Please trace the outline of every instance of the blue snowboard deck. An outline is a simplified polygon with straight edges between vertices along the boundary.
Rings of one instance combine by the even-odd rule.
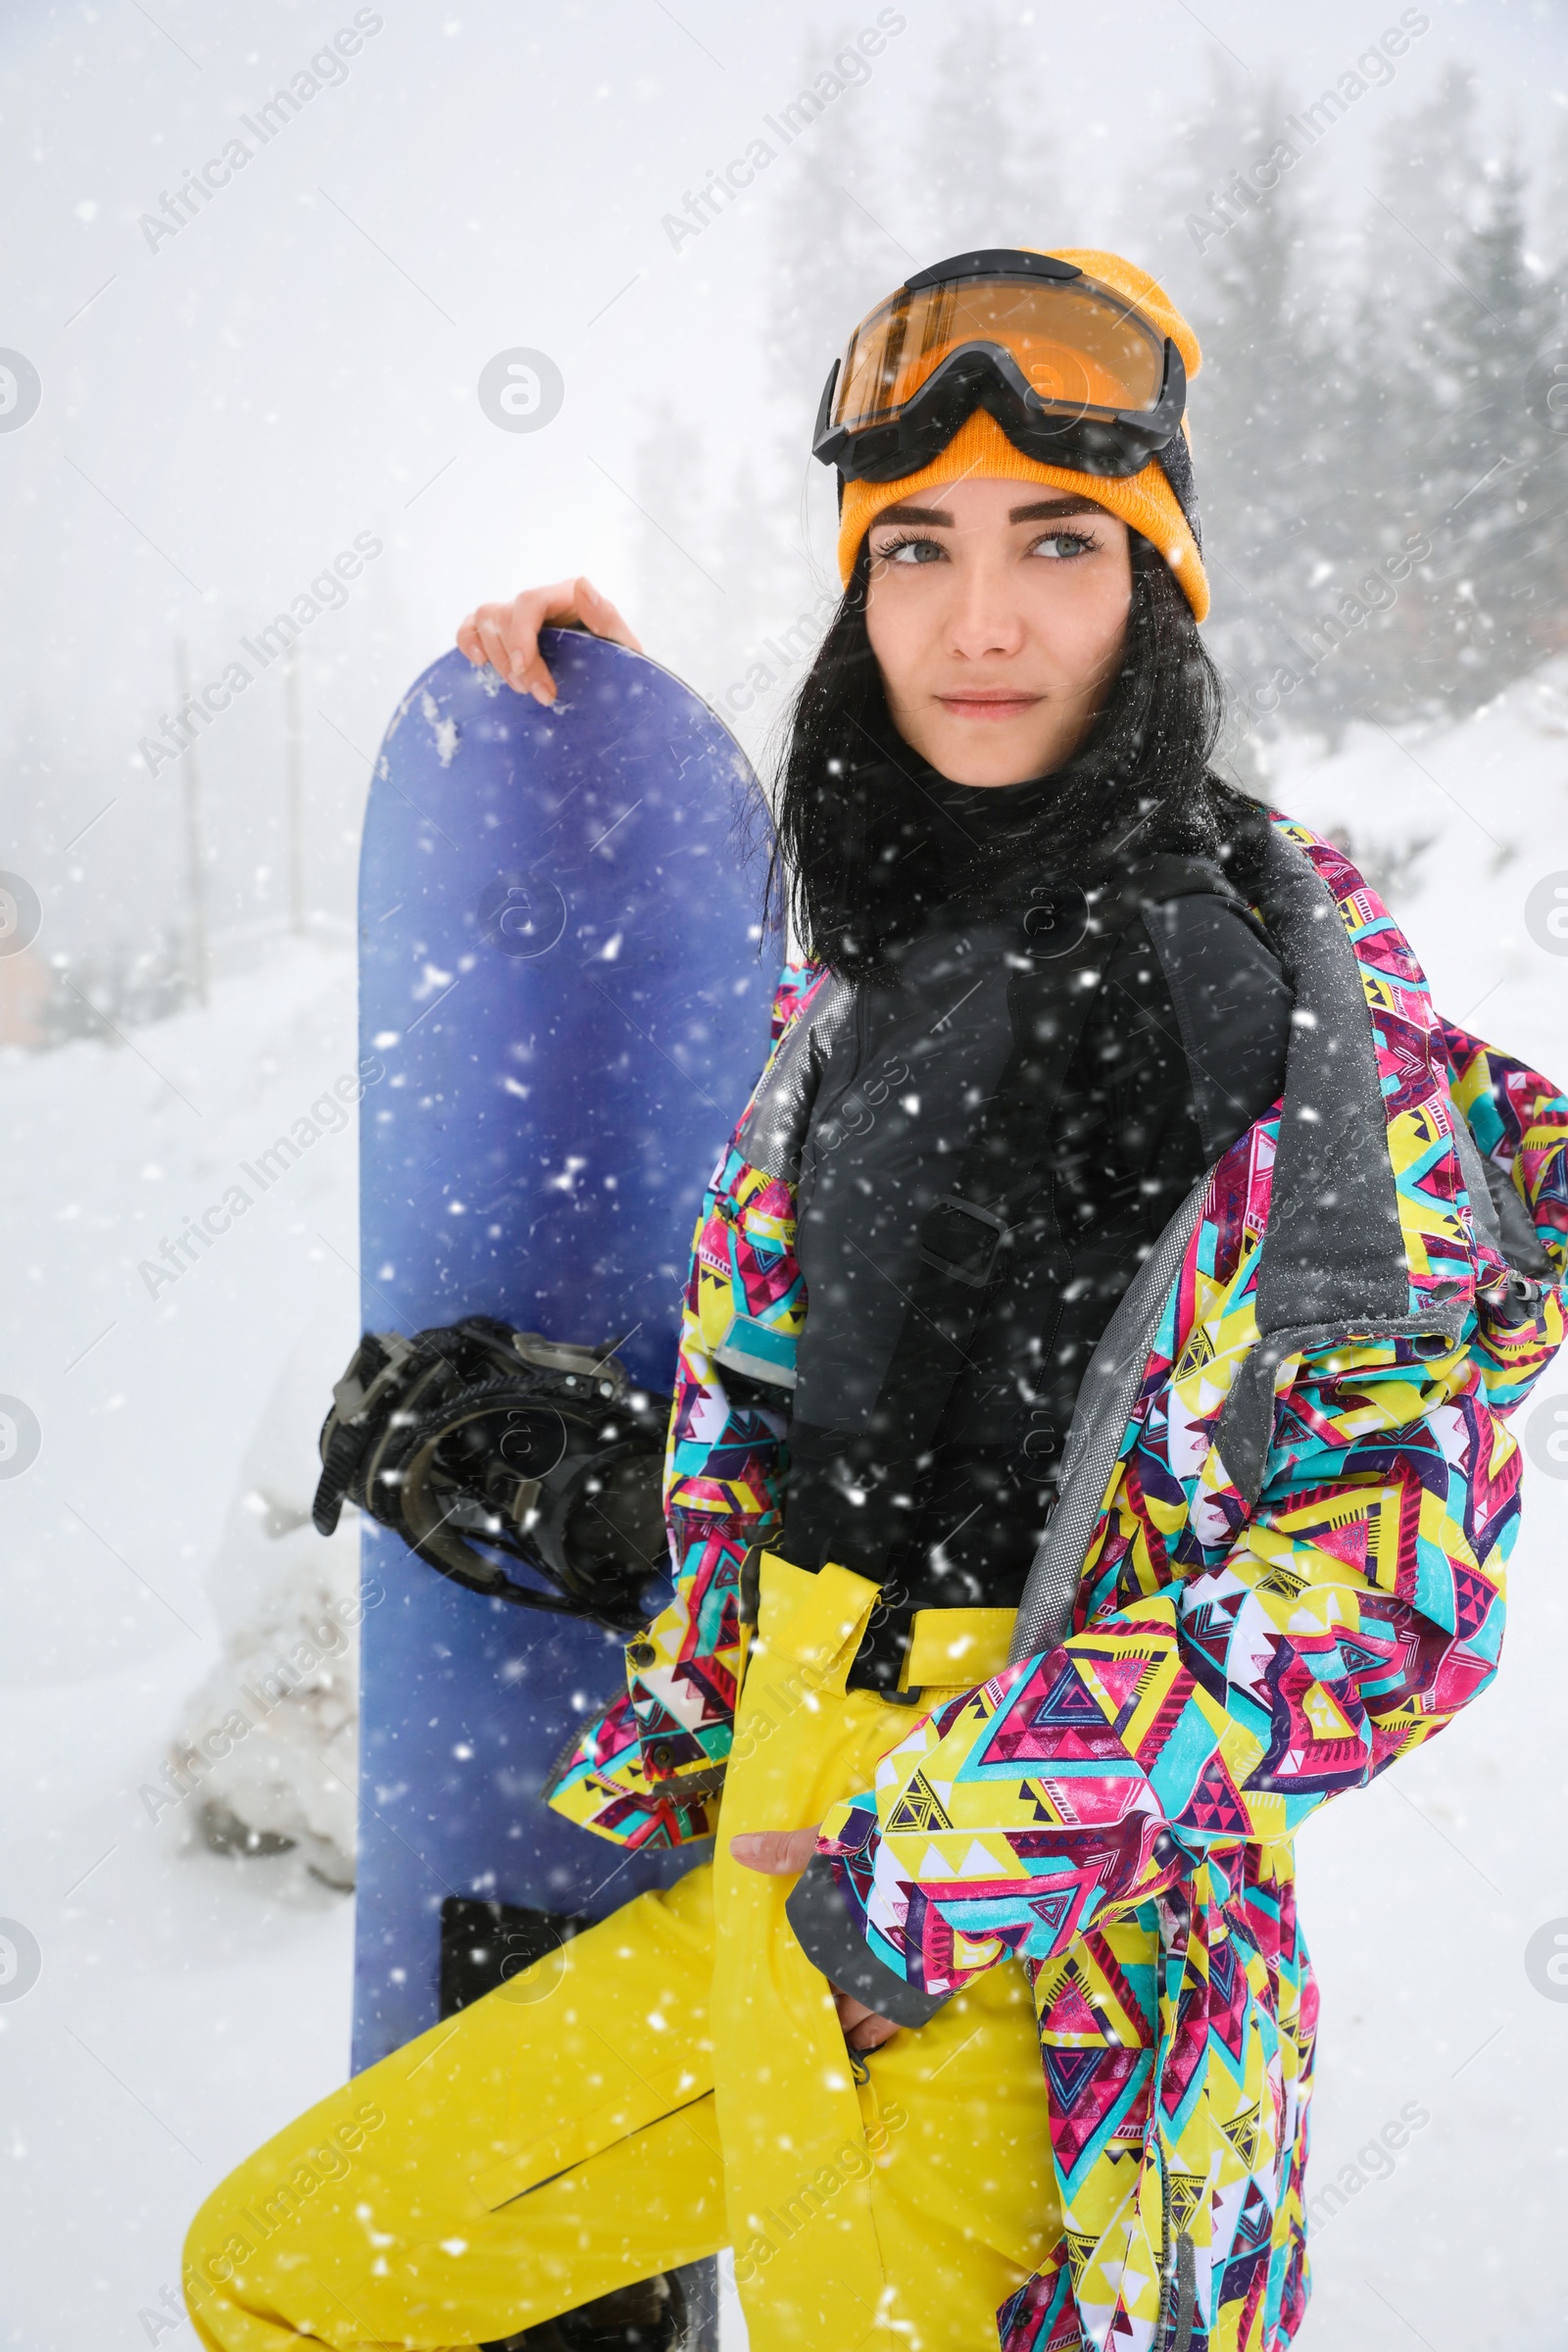
[[[453,652],[421,675],[389,726],[368,799],[361,865],[361,1049],[369,1081],[362,1105],[361,1224],[363,1327],[408,1333],[483,1311],[555,1340],[610,1345],[641,1384],[671,1386],[689,1238],[704,1184],[764,1058],[774,954],[758,929],[758,882],[740,854],[736,819],[754,779],[722,722],[679,681],[643,657],[577,632],[544,632],[560,700],[548,711]],[[423,1565],[388,1531],[363,1521],[361,1814],[353,2066],[360,2071],[436,2021],[440,1903],[455,1893],[598,1917],[691,1867],[707,1848],[631,1857],[549,1813],[540,1786],[574,1731],[624,1685],[620,1638],[464,1590]]]

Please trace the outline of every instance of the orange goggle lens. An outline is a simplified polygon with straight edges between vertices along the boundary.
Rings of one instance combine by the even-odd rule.
[[[992,345],[1009,352],[1035,395],[1054,409],[1146,414],[1158,406],[1164,377],[1164,339],[1122,296],[1087,276],[1066,282],[1001,276],[943,283],[892,296],[856,328],[841,365],[830,423],[852,432],[896,418],[947,358],[964,345]]]

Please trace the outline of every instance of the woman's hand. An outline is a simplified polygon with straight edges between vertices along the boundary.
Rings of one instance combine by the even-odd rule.
[[[894,2037],[899,2029],[893,2022],[866,2007],[853,1996],[844,1992],[830,1982],[829,1987],[833,1994],[839,2022],[848,2049],[856,2055],[864,2056],[878,2049]]]
[[[578,624],[596,635],[642,652],[640,643],[616,609],[584,576],[523,591],[509,603],[485,603],[465,618],[457,630],[457,647],[477,666],[491,665],[517,692],[528,692],[546,708],[558,698],[551,670],[538,653],[538,634],[543,626]]]
[[[816,1850],[818,1832],[814,1827],[791,1832],[764,1832],[739,1835],[730,1839],[732,1856],[745,1867],[770,1875],[798,1875],[805,1871]]]
[[[731,1853],[742,1866],[771,1875],[799,1875],[808,1864],[816,1848],[817,1832],[814,1828],[789,1832],[763,1832],[739,1835],[729,1840]],[[899,2030],[898,2026],[829,1983],[847,2046],[856,2055],[864,2055],[884,2045]]]

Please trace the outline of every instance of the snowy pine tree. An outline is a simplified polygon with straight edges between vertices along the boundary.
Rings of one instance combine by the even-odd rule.
[[[1354,639],[1332,665],[1315,673],[1299,702],[1334,734],[1352,714],[1392,722],[1431,709],[1432,634],[1439,608],[1433,585],[1441,506],[1434,496],[1432,473],[1437,419],[1428,354],[1437,314],[1452,282],[1453,253],[1479,183],[1474,77],[1450,63],[1430,99],[1391,119],[1381,133],[1379,172],[1360,220],[1354,298],[1340,318],[1326,365],[1346,428],[1333,479],[1340,489],[1344,577],[1365,620],[1350,613]],[[1323,531],[1332,540],[1336,523],[1328,512]]]
[[[1527,250],[1527,185],[1519,166],[1482,164],[1473,77],[1449,66],[1433,97],[1386,126],[1379,177],[1348,257],[1311,227],[1314,164],[1306,157],[1262,199],[1237,185],[1236,165],[1266,151],[1288,112],[1282,91],[1217,65],[1205,108],[1182,132],[1162,173],[1169,200],[1201,223],[1202,276],[1188,306],[1205,350],[1194,437],[1215,615],[1208,634],[1241,714],[1265,731],[1307,724],[1336,739],[1352,717],[1385,721],[1473,707],[1563,644],[1566,574],[1557,459],[1568,436],[1568,338],[1560,288]]]
[[[1213,66],[1206,104],[1182,132],[1164,174],[1168,202],[1200,229],[1201,268],[1188,309],[1203,348],[1203,369],[1194,405],[1193,448],[1213,609],[1209,637],[1244,725],[1268,718],[1313,670],[1309,634],[1339,552],[1324,541],[1323,489],[1331,469],[1334,420],[1323,400],[1326,335],[1320,271],[1307,229],[1309,196],[1299,169],[1245,202],[1232,193],[1242,162],[1267,154],[1289,108],[1279,85],[1250,82],[1221,59]]]
[[[627,619],[650,655],[706,692],[705,658],[725,598],[710,560],[710,487],[699,433],[693,421],[665,398],[653,407],[649,424],[636,450],[632,485],[638,513],[631,528],[634,590],[627,602]]]
[[[1568,444],[1568,416],[1553,400],[1555,363],[1568,361],[1561,293],[1526,256],[1525,173],[1512,160],[1481,167],[1476,197],[1448,242],[1451,272],[1417,339],[1416,378],[1406,405],[1422,404],[1427,421],[1419,481],[1436,552],[1411,604],[1423,638],[1413,665],[1419,701],[1430,708],[1461,711],[1480,704],[1567,642],[1568,552],[1563,535],[1568,480],[1560,461]]]
[[[767,173],[764,324],[757,343],[757,380],[734,391],[751,423],[725,450],[689,415],[665,404],[638,450],[637,497],[647,512],[634,536],[637,614],[645,615],[647,648],[707,695],[759,758],[836,599],[831,486],[809,456],[808,439],[825,374],[858,318],[911,267],[899,243],[878,222],[881,192],[875,126],[864,88],[851,88],[808,122]],[[802,46],[801,85],[808,90],[823,48],[819,33]],[[833,45],[854,47],[852,24]]]
[[[938,56],[934,83],[919,132],[906,156],[906,215],[920,225],[923,264],[986,246],[1059,246],[1070,241],[1061,220],[1059,175],[1040,126],[1047,116],[1034,77],[1041,50],[1030,11],[1016,12],[988,1],[957,22]]]

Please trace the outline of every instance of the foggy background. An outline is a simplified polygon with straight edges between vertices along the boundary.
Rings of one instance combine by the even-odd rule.
[[[1199,251],[1205,201],[1400,21],[1343,1],[1308,11],[1126,6],[890,10],[906,26],[785,146],[774,122],[878,13],[668,11],[649,6],[372,10],[383,27],[262,145],[240,125],[355,17],[290,8],[13,10],[5,32],[6,220],[13,285],[5,334],[39,369],[43,400],[24,434],[5,438],[4,837],[49,909],[40,952],[72,958],[84,989],[137,954],[184,970],[192,914],[181,761],[150,764],[140,748],[174,708],[181,644],[196,685],[239,658],[254,680],[199,736],[205,914],[215,948],[292,919],[287,669],[241,651],[362,533],[384,549],[298,639],[304,916],[328,927],[348,917],[367,767],[394,699],[477,599],[585,568],[625,606],[646,642],[760,740],[784,696],[726,706],[723,695],[830,583],[831,476],[807,452],[820,385],[854,319],[914,265],[980,240],[1118,246],[1166,280],[1208,351],[1192,417],[1216,605],[1211,636],[1250,716],[1276,666],[1382,553],[1418,531],[1435,543],[1410,594],[1297,690],[1282,716],[1327,726],[1479,701],[1558,642],[1565,567],[1553,467],[1568,408],[1550,417],[1531,364],[1568,336],[1554,280],[1568,240],[1568,62],[1561,6],[1445,5],[1322,133],[1278,188]],[[564,379],[561,414],[541,432],[500,431],[475,397],[484,363],[515,347],[544,351]],[[177,230],[139,225],[237,133],[254,153]],[[695,228],[685,203],[760,137],[776,156]]]
[[[216,1707],[234,1663],[353,1584],[353,1536],[325,1547],[306,1526],[315,1425],[356,1332],[353,1136],[329,1139],[297,1181],[171,1297],[150,1299],[137,1266],[354,1057],[354,871],[369,765],[394,706],[477,600],[585,570],[762,761],[835,595],[833,480],[808,453],[821,382],[854,322],[911,269],[977,243],[1114,247],[1161,277],[1205,345],[1190,415],[1235,775],[1346,841],[1408,925],[1450,1014],[1559,1076],[1568,1069],[1561,941],[1538,912],[1568,856],[1568,10],[1557,0],[1100,5],[719,8],[710,0],[433,6],[13,3],[0,27],[0,194],[8,270],[0,331],[0,856],[21,926],[0,939],[0,1050],[13,1244],[0,1324],[0,1387],[37,1417],[38,1459],[0,1487],[0,1634],[14,1913],[43,1954],[35,1987],[0,1982],[0,2060],[15,2159],[3,2343],[24,2352],[86,2352],[190,2335],[172,2297],[182,2227],[210,2182],[345,2066],[352,1861],[352,1664],[279,1724],[270,1778],[188,1819],[150,1821],[137,1789]],[[1345,2199],[1319,2227],[1308,2352],[1417,2340],[1443,2352],[1567,2352],[1568,2004],[1526,1951],[1567,1910],[1562,1443],[1542,1436],[1530,1454],[1510,1649],[1499,1686],[1430,1751],[1302,1835],[1302,1906],[1325,1986],[1315,2178]],[[1360,2150],[1411,2101],[1430,2116],[1389,2174]],[[1291,136],[1301,160],[1263,195],[1234,177]],[[226,1817],[274,1840],[250,1860],[213,1852]],[[204,197],[179,192],[238,137],[249,155]],[[223,680],[229,706],[180,725],[179,704]],[[1535,1413],[1568,1414],[1561,1370]]]

